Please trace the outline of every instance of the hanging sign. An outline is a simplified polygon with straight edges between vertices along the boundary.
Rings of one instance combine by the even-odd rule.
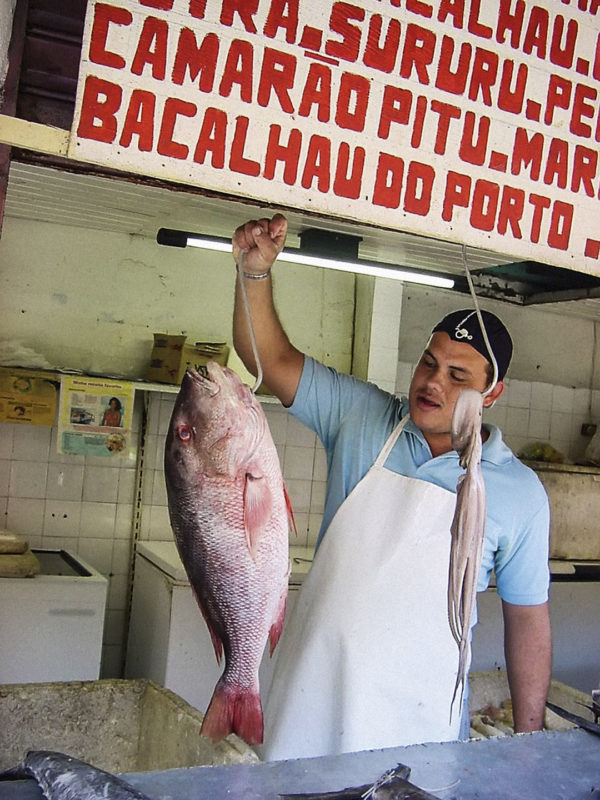
[[[600,0],[497,0],[361,0],[357,2],[287,0],[89,0],[70,157],[270,203],[459,242],[514,255],[517,260],[534,260],[600,274],[599,154]]]

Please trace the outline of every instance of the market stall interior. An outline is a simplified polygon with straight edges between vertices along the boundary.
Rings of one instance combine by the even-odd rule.
[[[600,547],[596,528],[600,512],[600,276],[440,238],[430,238],[352,219],[68,160],[58,144],[39,149],[0,144],[0,170],[7,188],[0,204],[3,331],[0,340],[0,503],[6,529],[24,538],[45,563],[40,573],[31,578],[0,578],[0,604],[10,636],[32,645],[24,657],[3,640],[0,673],[1,715],[13,723],[29,687],[79,681],[111,694],[108,683],[124,681],[139,699],[149,680],[167,688],[154,719],[184,722],[194,734],[220,671],[174,544],[168,516],[163,463],[165,437],[186,359],[215,357],[253,383],[232,346],[231,323],[235,268],[230,254],[232,230],[244,220],[283,211],[289,220],[289,261],[276,266],[277,304],[290,336],[306,354],[396,394],[406,394],[424,339],[440,316],[470,302],[465,260],[482,306],[503,318],[519,343],[501,399],[483,418],[501,427],[508,445],[534,468],[547,490],[551,506],[551,610],[556,704],[592,721],[591,692],[600,686]],[[245,789],[247,797],[334,790],[369,782],[401,760],[412,768],[411,781],[440,798],[484,797],[490,774],[510,760],[505,796],[560,798],[559,780],[571,781],[569,798],[595,797],[599,790],[588,778],[598,761],[598,740],[588,732],[559,729],[527,737],[501,736],[509,730],[499,600],[494,584],[479,597],[479,621],[473,637],[473,670],[495,684],[471,693],[476,735],[494,740],[421,747],[281,765],[258,764],[242,743],[234,741],[232,759],[254,763],[196,771],[197,757],[156,768],[180,767],[167,789],[164,774],[143,775],[157,763],[105,764],[105,769],[133,774],[132,782],[152,796],[194,797],[189,782],[214,798]],[[1,112],[49,129],[53,143],[71,128],[86,2],[73,0],[56,9],[50,0],[16,3],[15,23],[23,32],[18,74],[8,76]],[[321,521],[328,470],[321,443],[264,390],[259,394],[279,456],[294,511],[297,534],[291,534],[290,610],[312,561]],[[42,749],[61,745],[49,712],[57,704],[45,694],[39,730],[31,730],[30,747]],[[392,268],[453,282],[452,286],[431,286],[363,272],[359,266]],[[301,264],[301,251],[331,257],[331,245],[358,269],[349,272]],[[153,361],[158,340],[180,354],[169,378]],[[2,797],[39,797],[37,788],[19,781],[0,786]],[[93,430],[107,408],[115,414],[101,448],[92,443]],[[220,253],[180,245],[196,232],[223,245]],[[34,649],[49,638],[62,656],[46,669]],[[47,559],[83,565],[89,574],[54,575]],[[144,728],[146,716],[131,705],[142,733],[119,733],[120,741],[152,738]],[[275,662],[264,659],[260,679],[267,688]],[[87,659],[72,658],[69,642],[76,638]],[[113,726],[118,702],[105,713]],[[45,603],[45,615],[31,611]]]

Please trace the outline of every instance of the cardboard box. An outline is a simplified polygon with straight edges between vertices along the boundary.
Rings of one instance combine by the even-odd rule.
[[[153,350],[151,354],[150,363],[146,373],[146,379],[155,382],[180,385],[187,368],[203,366],[210,360],[214,360],[225,367],[229,354],[229,347],[224,343],[198,342],[194,345],[186,343],[187,337],[183,335],[174,335],[155,333]]]

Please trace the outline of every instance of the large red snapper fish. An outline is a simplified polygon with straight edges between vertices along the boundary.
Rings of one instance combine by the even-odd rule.
[[[165,475],[170,519],[177,547],[210,634],[219,664],[224,653],[226,663],[204,718],[200,733],[216,741],[234,732],[251,745],[263,742],[263,718],[260,698],[258,670],[268,638],[271,654],[282,631],[287,594],[289,567],[288,545],[291,511],[277,455],[263,409],[249,387],[231,370],[209,361],[206,377],[195,370],[187,371],[176,400],[165,445]]]

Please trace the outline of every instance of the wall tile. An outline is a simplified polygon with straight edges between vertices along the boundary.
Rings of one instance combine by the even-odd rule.
[[[45,505],[43,531],[44,538],[52,536],[74,538],[79,537],[80,531],[81,503],[74,501],[69,501],[53,500],[47,499]]]
[[[136,489],[137,473],[135,470],[127,469],[120,469],[118,477],[118,487],[117,502],[120,504],[124,503],[129,504],[135,501]]]
[[[324,507],[326,488],[326,482],[318,481],[313,481],[312,486],[310,508],[311,512],[322,513]]]
[[[175,400],[175,396],[166,400],[161,400],[160,407],[157,433],[165,435],[167,434],[173,410]]]
[[[160,464],[162,464],[164,456],[164,451],[165,435],[149,434],[147,438],[144,454],[144,469],[155,469]]]
[[[557,440],[568,443],[572,428],[572,418],[570,413],[551,412],[550,429],[550,443],[558,450]],[[566,449],[562,451],[566,456],[568,452],[568,445]]]
[[[167,506],[167,495],[165,479],[163,472],[155,471],[152,494],[152,504],[155,506]]]
[[[0,459],[10,459],[12,456],[13,441],[14,429],[17,427],[16,424],[6,423],[0,423]]]
[[[86,467],[83,483],[83,500],[110,503],[116,503],[117,501],[119,476],[123,470],[118,470],[110,467],[96,466]]]
[[[395,387],[395,393],[399,395],[404,395],[408,396],[413,370],[413,365],[407,362],[398,362],[397,369]]]
[[[301,447],[293,445],[286,445],[284,459],[283,472],[286,480],[298,478],[311,480],[313,475],[314,453],[314,449],[310,447]]]
[[[116,539],[125,539],[129,540],[131,538],[133,529],[133,518],[134,508],[133,504],[118,503],[116,509],[114,534]]]
[[[537,410],[530,410],[529,417],[528,436],[532,439],[536,440],[547,441],[550,435],[550,421],[551,415],[549,411]]]
[[[78,545],[78,554],[88,563],[98,571],[108,578],[111,571],[113,542],[112,539],[98,538],[89,537],[91,538],[81,538]]]
[[[130,569],[131,555],[131,541],[127,540],[114,540],[113,545],[111,572],[114,575],[128,575]]]
[[[531,382],[531,408],[550,411],[552,407],[552,386],[553,385],[541,382]]]
[[[288,412],[284,409],[273,404],[264,404],[263,406],[273,441],[276,445],[285,443],[287,436]]]
[[[524,437],[527,436],[529,419],[529,410],[524,408],[516,408],[509,406],[507,410],[505,426],[505,430],[507,435]]]
[[[293,479],[285,481],[292,506],[295,512],[308,512],[310,509],[310,503],[312,483],[310,480],[304,480]]]
[[[51,438],[51,428],[35,425],[20,425],[14,432],[12,458],[20,460],[39,461],[48,462]]]
[[[108,610],[122,610],[127,608],[128,588],[129,584],[127,575],[111,575],[108,593],[107,606]]]
[[[322,481],[327,481],[327,462],[325,450],[319,441],[317,441],[314,458],[313,480]]]
[[[531,384],[528,382],[517,380],[510,380],[508,388],[508,402],[509,406],[529,409],[531,404]]]
[[[8,497],[9,490],[9,486],[11,467],[11,461],[8,459],[2,459],[0,462],[0,496]]]
[[[497,426],[502,430],[504,430],[506,421],[507,411],[507,407],[496,403],[493,407],[484,409],[483,414],[483,420],[484,424],[487,423]]]
[[[10,473],[9,484],[9,496],[15,497],[44,498],[46,495],[46,488],[48,468],[47,461],[38,462],[13,460]]]
[[[152,540],[162,541],[169,540],[173,537],[168,514],[168,510],[166,506],[152,506],[150,509],[150,516],[148,532],[148,538]]]
[[[80,526],[82,540],[88,538],[113,540],[115,529],[116,503],[108,503],[84,501],[81,505],[81,528]]]
[[[574,402],[574,388],[556,385],[552,387],[552,412],[567,413],[572,413]]]
[[[60,464],[50,463],[48,467],[47,497],[51,499],[78,500],[82,500],[83,482],[85,466],[83,463],[79,464]]]
[[[316,436],[314,432],[290,415],[288,421],[286,445],[293,445],[305,447],[315,447]]]
[[[122,645],[107,645],[105,644],[102,649],[101,672],[101,676],[108,679],[113,678],[122,678],[122,654],[123,650]]]
[[[584,420],[589,421],[591,404],[591,391],[586,388],[579,388],[574,390],[573,413],[582,417]]]
[[[11,497],[8,500],[7,511],[7,528],[30,539],[31,545],[31,537],[36,536],[41,537],[43,528],[45,500],[41,499],[19,498]]]

